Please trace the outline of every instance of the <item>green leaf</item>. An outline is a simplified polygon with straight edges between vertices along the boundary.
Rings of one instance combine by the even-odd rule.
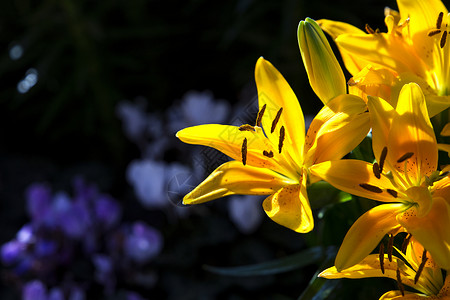
[[[286,272],[301,268],[308,265],[318,262],[331,255],[334,257],[336,251],[334,247],[322,248],[324,247],[313,247],[296,254],[285,257],[279,259],[258,264],[235,267],[217,267],[205,265],[204,269],[210,272],[221,275],[242,277],[247,276],[256,276],[277,274]]]
[[[321,208],[328,205],[336,203],[340,203],[348,201],[352,199],[352,196],[349,194],[341,191],[337,189],[328,183],[324,181],[319,181],[309,186],[307,190],[311,205],[311,209],[316,209]]]

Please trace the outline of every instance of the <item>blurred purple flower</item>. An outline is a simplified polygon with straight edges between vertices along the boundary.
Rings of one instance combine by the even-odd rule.
[[[108,229],[115,225],[119,222],[121,215],[122,211],[120,206],[115,199],[108,195],[101,195],[94,201],[94,206],[95,216],[98,222],[103,225],[105,229]]]
[[[70,293],[69,300],[84,300],[86,299],[85,292],[80,288],[76,286],[73,286]]]
[[[163,242],[162,236],[159,231],[149,226],[142,222],[137,222],[132,225],[131,231],[126,237],[124,245],[124,250],[126,255],[132,260],[137,263],[143,264],[149,262],[153,258],[159,254],[162,248]]]
[[[22,300],[47,300],[47,292],[46,288],[42,282],[38,280],[34,280],[29,282],[24,285],[22,292]]]
[[[48,300],[62,300],[66,299],[64,297],[63,291],[59,288],[55,287],[50,290],[48,294]]]
[[[51,190],[48,186],[44,184],[37,183],[30,186],[26,191],[26,195],[27,211],[32,220],[38,224],[45,218],[50,207],[51,201]]]
[[[203,92],[189,91],[183,97],[180,104],[169,109],[168,112],[169,127],[172,132],[175,132],[183,128],[202,124],[217,123],[224,122],[229,114],[230,110],[229,104],[223,100],[215,100],[212,93],[208,91]]]
[[[122,120],[123,128],[125,135],[131,140],[135,142],[142,138],[147,128],[147,117],[145,113],[145,106],[141,103],[131,103],[133,102],[123,100],[117,105],[116,110],[118,117]]]
[[[16,240],[12,240],[2,245],[1,250],[1,259],[3,263],[4,264],[8,266],[12,265],[16,263],[21,259],[24,254],[26,250],[26,244],[23,243]]]
[[[258,228],[262,221],[263,215],[261,207],[261,203],[257,197],[245,195],[245,196],[237,195],[233,196],[229,199],[228,206],[231,220],[233,221],[236,226],[242,233],[249,234],[253,232]]]
[[[35,245],[34,250],[35,256],[39,258],[48,257],[57,254],[58,248],[58,246],[56,242],[52,240],[46,239],[40,239]]]
[[[104,285],[107,291],[112,292],[114,288],[115,284],[114,267],[114,263],[112,260],[112,258],[107,255],[101,254],[97,254],[92,256],[92,261],[95,267],[95,277],[98,282]]]

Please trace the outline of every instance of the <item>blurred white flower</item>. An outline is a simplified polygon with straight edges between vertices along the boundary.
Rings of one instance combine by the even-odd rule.
[[[261,202],[258,198],[254,196],[244,195],[237,195],[230,197],[228,202],[228,206],[230,218],[236,226],[242,233],[249,234],[255,231],[260,225],[263,219],[263,211],[261,208]]]
[[[137,142],[142,138],[146,131],[148,126],[148,120],[147,116],[145,112],[145,106],[142,101],[139,103],[135,103],[128,101],[124,100],[119,102],[116,108],[116,112],[118,116],[121,120],[123,125],[123,129],[126,136],[132,141]]]

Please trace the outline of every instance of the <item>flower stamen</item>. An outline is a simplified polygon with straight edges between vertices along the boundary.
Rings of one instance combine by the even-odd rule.
[[[415,154],[412,152],[408,152],[406,153],[400,157],[397,161],[397,163],[400,163],[412,157]]]
[[[266,108],[266,104],[264,104],[259,111],[257,115],[256,124],[255,126],[257,126],[261,127],[262,118],[264,114]]]
[[[241,150],[242,156],[242,162],[244,166],[246,165],[247,155],[247,138],[244,138]]]
[[[248,124],[244,124],[240,126],[239,129],[241,131],[255,131],[255,128],[252,126]]]
[[[281,114],[283,110],[282,106],[278,111],[277,114],[274,119],[272,123],[271,129],[271,133],[273,133],[278,122],[280,118]]]
[[[378,163],[374,163],[373,166],[373,170],[374,176],[378,179],[382,178],[381,177],[380,169]]]
[[[390,189],[385,190],[388,192],[386,193],[388,193],[395,198],[399,197],[398,196],[398,192],[394,190]]]
[[[406,254],[406,249],[412,236],[409,232],[408,234],[404,240],[402,244],[401,251],[404,254]]]
[[[385,244],[381,243],[379,249],[379,256],[380,268],[383,275],[385,273],[384,262],[384,245]]]
[[[394,235],[391,234],[389,235],[390,239],[389,237],[388,248],[388,256],[389,262],[392,262],[392,253],[393,249]]]
[[[382,193],[382,189],[376,186],[364,183],[360,184],[359,185],[359,186],[369,191],[376,193]]]
[[[375,32],[370,26],[369,24],[365,24],[365,29],[368,34],[374,34]]]
[[[283,145],[283,143],[285,136],[285,129],[283,125],[280,129],[279,143],[278,148],[280,154],[281,154]]]
[[[383,168],[384,164],[387,154],[387,147],[384,147],[382,151],[380,156],[379,167],[380,173],[384,172],[383,171]]]
[[[414,278],[414,283],[417,284],[417,282],[423,270],[428,259],[427,255],[426,257],[427,252],[428,251],[424,249],[422,256],[422,261],[418,269]]]
[[[268,151],[264,150],[263,153],[264,156],[271,158],[274,156],[273,151],[269,150],[271,151]]]

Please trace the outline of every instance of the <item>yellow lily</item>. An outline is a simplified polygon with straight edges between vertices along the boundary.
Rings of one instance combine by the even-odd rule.
[[[433,259],[415,239],[412,237],[406,249],[406,254],[397,250],[399,257],[389,254],[382,253],[369,255],[358,264],[352,267],[339,271],[334,267],[328,268],[317,276],[329,279],[348,278],[354,279],[376,277],[384,277],[396,280],[400,290],[390,291],[382,295],[379,299],[382,300],[405,299],[450,299],[450,275],[447,275],[444,283],[441,269],[436,264]],[[410,292],[404,290],[404,285],[410,286],[419,293]]]
[[[388,31],[387,33],[374,30],[366,24],[366,33],[349,24],[327,20],[318,21],[321,27],[334,38],[340,50],[348,71],[355,77],[348,83],[363,90],[369,89],[373,96],[383,96],[385,100],[396,99],[401,88],[407,82],[417,82],[422,88],[426,97],[430,116],[434,115],[450,106],[450,46],[447,40],[447,33],[450,17],[446,8],[440,0],[421,1],[417,0],[397,0],[399,12],[389,9],[385,10],[385,21]],[[380,94],[373,94],[373,85],[381,86],[383,93],[387,87],[391,87],[389,92],[390,98]],[[386,70],[392,73],[387,75]],[[376,77],[375,81],[370,80]]]
[[[213,124],[190,127],[177,132],[177,137],[183,142],[208,146],[218,149],[235,160],[224,163],[183,199],[183,204],[197,204],[233,194],[271,195],[263,201],[263,207],[267,215],[276,222],[298,232],[307,232],[313,229],[313,219],[306,189],[308,183],[319,179],[310,177],[308,169],[312,164],[332,159],[339,159],[358,145],[367,133],[369,126],[369,118],[364,101],[356,96],[346,95],[339,96],[329,102],[318,114],[311,124],[306,137],[303,114],[299,103],[294,93],[284,78],[268,61],[260,58],[256,64],[255,77],[258,91],[259,111],[255,125],[230,126]]]
[[[400,93],[396,109],[382,99],[375,97],[369,97],[368,105],[372,123],[373,151],[378,162],[373,164],[357,160],[345,160],[326,162],[310,167],[310,172],[345,192],[386,203],[370,210],[361,216],[349,230],[336,257],[335,264],[338,270],[346,269],[356,264],[369,254],[386,234],[395,234],[401,231],[407,231],[426,247],[441,268],[450,269],[450,194],[450,177],[442,174],[437,170],[438,152],[436,138],[426,109],[424,96],[418,84],[411,83],[404,86]]]

